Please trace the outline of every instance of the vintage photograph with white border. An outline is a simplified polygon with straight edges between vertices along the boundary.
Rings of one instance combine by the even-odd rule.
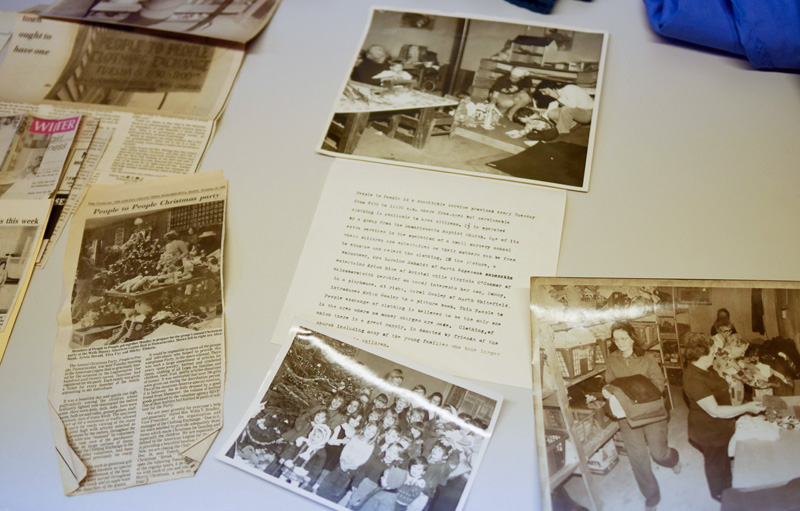
[[[536,433],[544,508],[559,511],[579,509],[688,509],[704,511],[729,510],[760,509],[767,502],[788,509],[795,507],[800,481],[800,333],[800,282],[760,281],[555,278],[531,278],[531,305]]]
[[[462,509],[496,424],[503,397],[374,348],[327,329],[295,321],[286,341],[248,410],[217,456],[219,460],[336,510],[395,509],[395,505],[414,510]]]
[[[604,32],[551,25],[427,12],[409,12],[374,9],[318,148],[323,154],[558,187],[587,192],[608,35]]]

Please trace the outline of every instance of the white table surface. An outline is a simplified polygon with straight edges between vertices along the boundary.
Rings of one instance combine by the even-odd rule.
[[[559,269],[560,276],[762,279],[800,279],[800,145],[796,142],[800,122],[800,74],[756,72],[742,59],[667,41],[650,31],[641,2],[622,0],[559,0],[552,15],[536,14],[501,0],[386,0],[384,4],[407,9],[424,8],[608,30],[610,37],[589,193],[569,192]],[[279,346],[269,343],[332,159],[314,152],[359,41],[371,0],[285,0],[265,32],[253,41],[202,170],[223,169],[230,182],[225,258],[227,360],[225,426],[211,451],[216,452],[252,399]],[[49,426],[46,395],[61,292],[61,264],[66,243],[62,237],[47,269],[35,273],[0,370],[0,510],[78,509],[82,510],[323,509],[314,503],[207,457],[194,477],[119,491],[64,498]],[[465,509],[534,509],[539,506],[530,393],[526,390],[492,385],[507,397],[497,427]],[[33,0],[4,0],[0,8],[15,11],[35,4]]]

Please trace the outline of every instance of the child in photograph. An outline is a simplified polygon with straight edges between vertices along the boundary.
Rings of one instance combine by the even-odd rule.
[[[307,427],[310,420],[319,412],[324,410],[327,414],[326,422],[332,430],[335,426],[342,423],[345,417],[337,417],[341,412],[340,410],[344,403],[344,398],[340,395],[335,395],[331,397],[330,401],[327,405],[323,404],[319,404],[311,408],[297,417],[294,424],[295,429],[300,431]],[[331,422],[335,423],[331,427]]]
[[[445,484],[452,469],[448,459],[451,450],[443,442],[436,442],[433,446],[426,460],[428,464],[424,477],[426,482],[425,492],[429,497],[433,495],[440,485]]]
[[[415,422],[412,422],[409,428],[409,432],[411,437],[411,443],[406,452],[409,458],[415,458],[422,455],[424,441],[423,434],[425,430],[425,426],[420,420]]]
[[[543,115],[536,112],[531,108],[524,107],[517,110],[513,115],[512,120],[516,123],[525,126],[519,130],[512,130],[505,133],[511,138],[515,139],[524,137],[531,141],[551,141],[559,137],[558,129]]]
[[[363,415],[359,413],[348,416],[348,420],[339,425],[334,429],[326,447],[327,456],[325,465],[323,469],[322,476],[331,471],[336,469],[339,464],[339,458],[344,447],[355,435],[360,426],[363,419]]]
[[[388,407],[389,403],[388,397],[384,394],[380,394],[376,397],[375,397],[372,403],[372,410],[377,410],[381,415],[385,412]]]
[[[404,483],[398,490],[395,511],[406,511],[413,502],[416,507],[421,509],[428,498],[423,492],[427,484],[424,478],[429,463],[422,457],[415,457],[410,460],[408,470],[408,474]],[[414,502],[419,499],[425,502]]]
[[[377,451],[381,453],[385,453],[388,447],[392,445],[397,442],[401,435],[401,430],[396,426],[392,426],[383,431],[378,443]]]
[[[381,85],[391,87],[397,85],[401,85],[413,83],[413,79],[412,75],[403,69],[403,61],[399,59],[392,59],[389,64],[389,69],[381,72],[372,77],[374,79],[380,81]]]
[[[346,494],[350,487],[351,482],[356,471],[368,461],[375,451],[375,444],[379,428],[376,423],[368,423],[348,442],[344,446],[339,457],[338,466],[321,478],[316,491],[318,496],[334,502],[339,502]]]
[[[404,397],[398,396],[395,400],[393,411],[397,416],[397,424],[402,430],[406,430],[408,427],[408,420],[406,416],[409,409],[410,403]]]
[[[419,394],[421,397],[425,397],[427,392],[426,388],[423,385],[419,384],[412,389],[412,392]]]
[[[397,413],[393,410],[387,410],[384,414],[381,422],[382,428],[382,434],[386,432],[390,428],[398,426],[399,421],[399,417]]]
[[[307,436],[310,432],[314,425],[326,424],[330,415],[328,409],[320,409],[311,416],[311,421],[307,423],[307,419],[300,420],[300,416],[295,422],[295,427],[289,430],[283,434],[284,441],[291,444],[301,437]]]
[[[367,417],[367,422],[374,423],[378,424],[379,425],[382,423],[383,415],[378,409],[374,409],[369,412],[369,413]]]
[[[387,469],[393,467],[398,467],[402,462],[402,448],[399,444],[395,443],[388,446],[383,453],[375,453],[356,473],[353,480],[354,489],[347,506],[353,509],[357,509],[376,488],[378,488],[381,475]]]
[[[283,457],[286,450],[281,455],[281,469],[279,477],[294,485],[309,489],[314,485],[324,465],[326,454],[325,446],[331,435],[331,429],[326,424],[314,424],[308,437],[299,437],[294,444],[297,448],[293,457]]]
[[[408,477],[406,471],[397,467],[391,467],[384,471],[380,480],[380,487],[375,489],[364,499],[364,503],[360,506],[354,509],[361,511],[395,511],[397,505],[397,501],[399,489]]]

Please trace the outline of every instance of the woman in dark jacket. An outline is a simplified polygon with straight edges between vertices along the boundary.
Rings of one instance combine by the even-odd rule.
[[[687,366],[683,374],[683,389],[689,401],[688,428],[689,440],[703,453],[706,477],[711,495],[716,500],[720,502],[723,490],[731,487],[732,477],[730,459],[727,452],[728,444],[735,430],[734,418],[745,413],[759,414],[766,408],[760,403],[750,402],[732,407],[727,381],[713,370],[714,354],[711,349],[713,342],[707,335],[696,332],[689,332],[684,339],[685,358]]]
[[[660,500],[660,492],[658,483],[653,473],[650,458],[660,465],[673,469],[676,474],[680,472],[679,456],[678,451],[668,446],[667,419],[634,428],[629,425],[626,419],[618,420],[619,428],[638,487],[645,498],[645,511],[654,511]],[[611,384],[617,378],[638,375],[646,376],[661,392],[665,388],[666,382],[662,371],[655,359],[646,355],[631,323],[619,321],[614,323],[611,328],[611,335],[613,342],[612,351],[608,357],[605,374],[606,382]]]

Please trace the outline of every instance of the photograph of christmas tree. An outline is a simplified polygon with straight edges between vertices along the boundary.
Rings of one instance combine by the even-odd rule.
[[[222,327],[221,243],[224,214],[224,200],[171,208],[145,214],[128,214],[89,220],[86,225],[72,298],[73,348],[118,344],[156,336]]]
[[[218,458],[239,468],[335,509],[365,510],[396,509],[437,511],[461,509],[464,503],[481,458],[494,429],[502,398],[424,369],[413,363],[374,353],[371,348],[320,329],[295,325],[292,340],[277,359],[255,401]]]

